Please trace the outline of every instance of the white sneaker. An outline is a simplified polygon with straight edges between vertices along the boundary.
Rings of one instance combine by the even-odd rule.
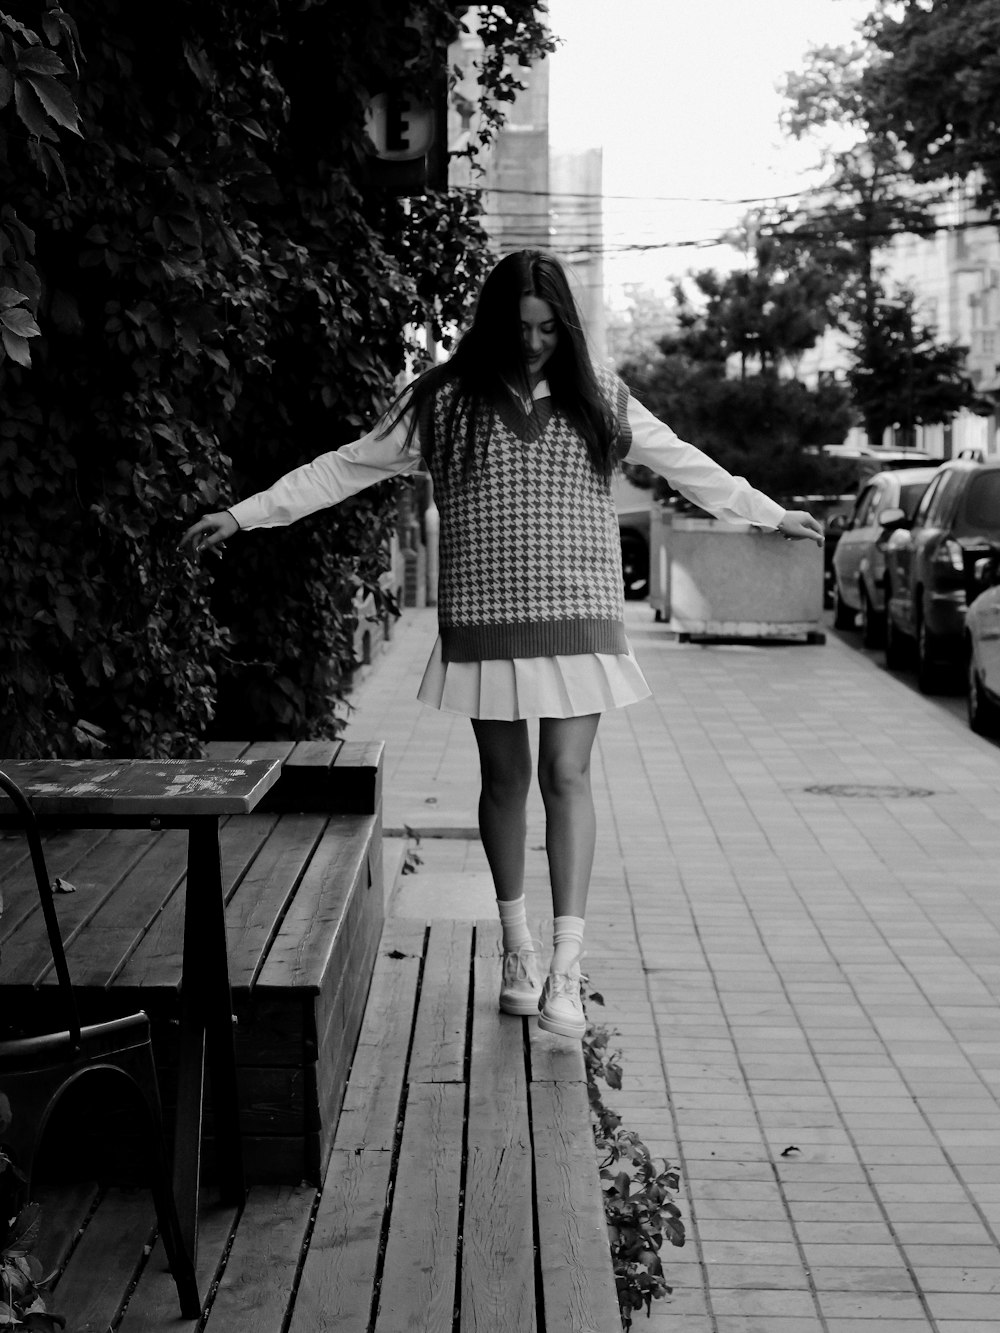
[[[587,1024],[582,1005],[581,986],[584,979],[578,972],[573,974],[559,973],[550,973],[545,980],[538,1004],[540,1029],[568,1038],[581,1038],[585,1035]]]
[[[502,977],[499,1004],[501,1012],[516,1016],[531,1016],[538,1010],[542,989],[538,968],[537,954],[532,943],[528,943],[513,951],[504,951],[502,965]]]

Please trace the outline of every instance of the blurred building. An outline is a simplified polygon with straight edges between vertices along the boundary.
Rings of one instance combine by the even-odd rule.
[[[465,16],[468,29],[449,51],[449,62],[463,72],[452,92],[449,112],[450,186],[482,189],[484,223],[498,258],[520,249],[540,249],[556,254],[565,265],[586,326],[594,357],[602,363],[606,356],[603,286],[602,165],[600,149],[552,156],[549,141],[549,63],[544,60],[517,73],[524,87],[507,109],[507,120],[492,146],[479,156],[482,172],[473,171],[467,159],[457,156],[478,133],[476,67],[483,47],[475,31],[475,14]]]

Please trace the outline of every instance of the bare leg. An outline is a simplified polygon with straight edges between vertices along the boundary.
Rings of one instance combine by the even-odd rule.
[[[540,723],[538,776],[546,814],[546,845],[553,899],[553,915],[584,917],[595,849],[596,821],[590,782],[590,757],[600,715],[594,714],[581,717],[561,719],[543,718]]]
[[[482,783],[479,805],[479,824],[484,848],[492,874],[498,899],[510,901],[523,895],[526,827],[526,802],[531,779],[531,754],[526,721],[493,721],[473,720],[472,724],[479,749]]]

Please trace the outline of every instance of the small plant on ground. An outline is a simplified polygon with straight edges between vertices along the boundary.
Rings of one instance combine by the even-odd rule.
[[[664,1160],[660,1169],[637,1133],[623,1129],[620,1116],[605,1104],[596,1082],[600,1079],[613,1089],[621,1089],[620,1051],[611,1050],[611,1033],[606,1027],[589,1024],[582,1044],[604,1202],[614,1274],[623,1329],[631,1330],[633,1313],[645,1307],[648,1317],[652,1302],[673,1292],[664,1276],[660,1250],[665,1239],[678,1248],[685,1243],[685,1228],[676,1200],[679,1189],[679,1172]],[[603,1001],[594,993],[590,1000]]]
[[[54,1333],[65,1326],[65,1317],[47,1310],[41,1292],[46,1283],[39,1262],[32,1252],[37,1242],[40,1229],[40,1207],[35,1203],[17,1204],[24,1178],[5,1153],[0,1148],[0,1330],[31,1330],[37,1333]]]

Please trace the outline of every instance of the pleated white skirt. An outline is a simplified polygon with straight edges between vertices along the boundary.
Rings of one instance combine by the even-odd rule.
[[[440,637],[435,644],[418,691],[418,699],[429,706],[482,720],[513,720],[574,717],[606,712],[648,698],[651,692],[630,647],[627,654],[582,654],[455,663],[443,661]]]

